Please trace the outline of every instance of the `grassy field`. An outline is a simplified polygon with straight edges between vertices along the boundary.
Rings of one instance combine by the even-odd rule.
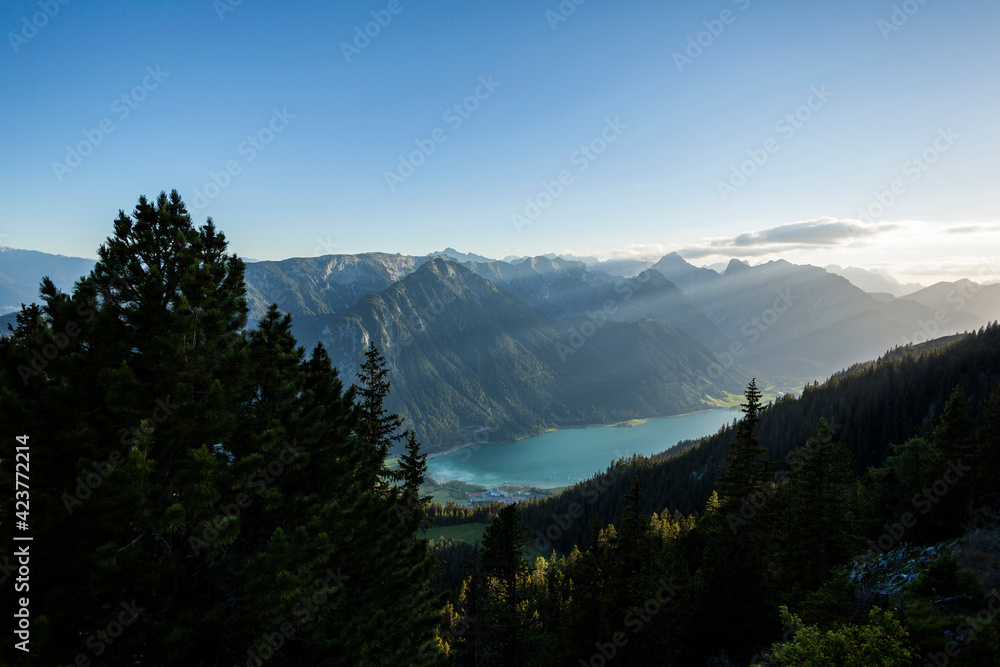
[[[726,392],[726,399],[708,398],[720,408],[727,408],[738,407],[746,401],[745,396],[741,394]],[[761,402],[765,404],[776,399],[778,394],[774,391],[762,391]]]
[[[465,492],[477,493],[481,493],[486,490],[484,487],[459,481],[452,481],[444,484],[435,486],[427,485],[420,489],[421,495],[429,495],[433,502],[439,503],[443,505],[449,502],[454,502],[465,506],[468,502]]]
[[[613,426],[618,427],[625,428],[637,426],[646,423],[649,419],[632,419],[630,420],[624,421],[613,424]]]
[[[486,525],[475,523],[470,523],[451,526],[435,527],[430,528],[425,534],[425,538],[439,541],[453,539],[457,541],[463,541],[471,543],[481,542],[486,529]]]
[[[432,527],[425,534],[425,538],[437,541],[450,539],[472,543],[481,542],[487,528],[484,524],[471,523],[440,527]],[[548,558],[551,551],[540,551],[532,541],[525,550],[525,558],[530,564],[534,564],[535,559],[539,557]]]

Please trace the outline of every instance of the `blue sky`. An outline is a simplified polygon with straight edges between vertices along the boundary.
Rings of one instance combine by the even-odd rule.
[[[201,221],[210,215],[241,255],[264,259],[374,250],[420,254],[449,247],[496,257],[550,252],[655,257],[676,249],[700,264],[741,256],[755,262],[779,256],[795,261],[888,268],[910,281],[988,271],[998,278],[1000,188],[996,187],[1000,146],[1000,5],[988,0],[814,3],[749,0],[682,3],[594,0],[441,3],[407,0],[328,3],[188,0],[171,2],[5,1],[1,10],[0,83],[5,101],[0,106],[0,241],[6,246],[93,257],[119,209],[130,210],[139,196],[177,188]]]

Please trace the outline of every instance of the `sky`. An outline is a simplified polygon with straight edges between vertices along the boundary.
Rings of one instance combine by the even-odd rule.
[[[1000,146],[1000,5],[992,0],[847,0],[835,3],[735,0],[692,3],[594,0],[480,1],[380,0],[327,3],[205,0],[155,1],[5,0],[0,7],[0,200],[0,245],[94,258],[119,210],[131,211],[140,196],[178,189],[199,225],[210,216],[240,256],[268,259],[376,251],[424,254],[449,247],[493,257],[555,253],[655,259],[674,250],[699,265],[741,258],[756,263],[773,259],[889,270],[901,280],[925,283],[960,277],[1000,280],[1000,189],[996,184]]]

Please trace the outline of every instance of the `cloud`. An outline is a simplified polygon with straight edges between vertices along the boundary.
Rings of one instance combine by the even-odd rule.
[[[964,226],[958,226],[950,228],[944,231],[950,234],[963,234],[986,233],[995,233],[1000,232],[1000,226],[996,225],[966,225]]]
[[[895,229],[899,226],[891,223],[869,224],[854,220],[842,220],[827,217],[818,219],[787,224],[760,231],[743,233],[729,239],[716,239],[709,242],[712,247],[736,248],[760,246],[788,245],[797,246],[823,246],[836,245],[855,239],[869,237]]]
[[[634,243],[611,251],[610,259],[628,259],[649,260],[656,261],[669,252],[662,244],[654,243]]]
[[[796,222],[761,230],[742,233],[732,237],[710,238],[679,250],[680,254],[687,258],[698,258],[716,256],[728,256],[755,257],[844,246],[857,241],[892,232],[901,226],[896,223],[866,223],[856,220],[825,217],[818,219]]]
[[[818,266],[836,264],[881,270],[905,282],[927,283],[966,277],[982,282],[992,282],[1000,278],[1000,259],[996,256],[985,257],[983,253],[993,251],[1000,225],[992,221],[953,221],[949,223],[906,219],[871,223],[849,218],[820,217],[732,235],[691,240],[686,243],[635,244],[597,254],[605,257],[645,259],[654,262],[672,249],[694,264],[728,263],[732,258],[747,259],[754,263],[777,259]]]

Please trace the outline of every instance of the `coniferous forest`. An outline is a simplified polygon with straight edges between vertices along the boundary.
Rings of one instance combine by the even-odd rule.
[[[475,508],[434,505],[420,495],[427,459],[410,425],[385,408],[393,383],[380,349],[369,344],[360,369],[335,368],[322,343],[306,351],[292,335],[292,318],[273,307],[258,321],[248,321],[244,266],[211,220],[197,227],[176,190],[119,215],[92,271],[67,294],[45,279],[39,305],[22,308],[11,336],[0,342],[0,428],[3,448],[0,562],[8,585],[30,552],[30,587],[7,602],[8,620],[26,605],[31,611],[31,653],[17,651],[18,634],[4,633],[3,665],[453,665],[457,666],[752,665],[813,666],[1000,665],[1000,327],[995,323],[944,344],[902,348],[769,404],[751,380],[732,426],[657,457],[623,458],[602,474],[546,500]],[[428,526],[487,523],[481,543],[427,541]],[[30,487],[22,490],[8,452],[30,450]],[[30,532],[30,543],[8,539],[19,530]],[[401,452],[398,467],[385,464],[389,452]],[[525,558],[529,545],[547,556]]]

